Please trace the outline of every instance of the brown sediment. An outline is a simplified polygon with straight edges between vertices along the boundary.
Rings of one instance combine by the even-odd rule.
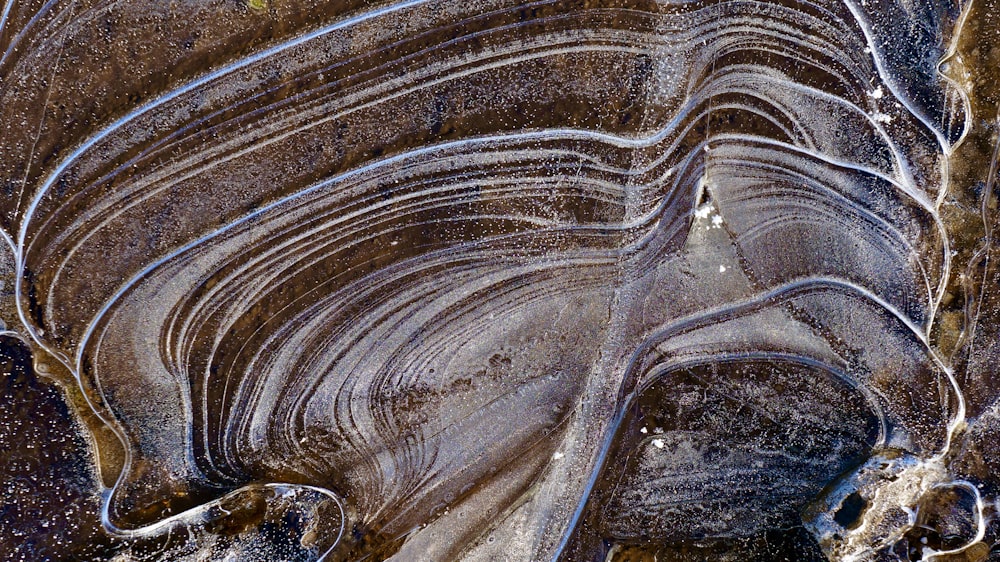
[[[950,302],[944,304],[941,315],[943,321],[933,335],[944,356],[952,358],[966,397],[969,417],[979,416],[997,397],[997,388],[991,381],[997,331],[997,266],[998,201],[997,162],[1000,128],[1000,45],[1000,21],[994,0],[977,0],[971,2],[956,40],[954,53],[941,64],[941,73],[956,84],[967,98],[970,110],[966,137],[948,159],[950,172],[948,196],[941,206],[941,216],[948,226],[955,255],[953,273],[948,289]]]
[[[1,226],[20,242],[21,294],[12,296],[6,275],[0,317],[13,325],[12,297],[20,298],[28,332],[79,372],[71,373],[41,349],[34,352],[91,432],[110,522],[142,538],[127,547],[140,558],[253,556],[308,559],[336,541],[332,559],[413,557],[489,559],[816,559],[818,544],[802,527],[801,509],[882,447],[924,459],[940,452],[959,402],[948,377],[955,366],[972,421],[993,405],[999,391],[991,379],[996,330],[993,175],[997,128],[995,0],[971,6],[944,73],[969,94],[971,128],[952,154],[940,154],[962,129],[963,99],[927,67],[950,39],[955,6],[884,1],[852,11],[842,2],[698,2],[665,4],[640,0],[380,4],[226,0],[193,6],[90,2],[13,9],[0,46],[27,30],[1,68],[0,111]],[[848,495],[830,517],[849,532],[862,526],[867,499]],[[970,478],[994,465],[985,440]],[[913,535],[938,547],[959,544],[953,536]],[[922,329],[933,321],[933,352],[928,353]],[[955,253],[945,280],[945,239]]]

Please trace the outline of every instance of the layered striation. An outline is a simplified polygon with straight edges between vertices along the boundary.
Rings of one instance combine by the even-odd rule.
[[[17,311],[38,353],[53,357],[87,404],[104,483],[102,521],[112,534],[154,538],[186,529],[191,539],[176,556],[276,556],[271,536],[297,536],[280,556],[337,559],[579,560],[658,550],[689,540],[749,539],[777,529],[809,529],[813,555],[841,559],[895,551],[909,529],[932,524],[904,514],[932,489],[977,518],[948,547],[960,550],[983,535],[979,490],[945,467],[967,413],[958,360],[938,345],[942,319],[954,307],[956,222],[941,208],[955,197],[949,159],[969,128],[972,105],[938,70],[963,7],[933,2],[774,1],[361,2],[9,2],[0,15],[0,224],[15,255]]]

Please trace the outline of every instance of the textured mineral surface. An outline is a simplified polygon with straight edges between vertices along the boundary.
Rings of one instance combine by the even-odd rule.
[[[3,0],[0,20],[0,560],[227,561],[967,561],[1000,560],[1000,349],[1000,186],[1000,6],[997,0],[428,0],[323,2],[303,0]]]

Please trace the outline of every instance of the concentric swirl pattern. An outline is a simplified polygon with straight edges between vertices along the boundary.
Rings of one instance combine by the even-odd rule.
[[[941,205],[949,198],[948,158],[967,130],[966,98],[938,72],[961,7],[928,1],[584,0],[365,3],[7,0],[0,21],[0,223],[16,255],[18,311],[37,347],[61,362],[90,405],[105,484],[104,523],[112,532],[154,537],[184,527],[218,531],[233,512],[315,512],[302,551],[329,559],[574,560],[651,541],[747,536],[800,524],[806,504],[824,496],[832,509],[865,480],[851,471],[888,449],[903,469],[946,453],[967,409],[960,386],[933,339],[954,278],[952,239]],[[829,556],[892,545],[894,526],[867,525],[862,546],[845,538],[851,521],[817,517],[810,527]],[[203,557],[264,555],[258,542],[206,545]]]

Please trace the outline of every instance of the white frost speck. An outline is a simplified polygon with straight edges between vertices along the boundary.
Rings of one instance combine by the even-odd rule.
[[[717,214],[712,217],[712,222],[713,226],[717,228],[722,226],[721,225],[723,224],[723,220],[722,216]]]
[[[656,448],[662,449],[665,445],[663,440],[661,439],[653,439],[652,442],[653,446],[658,447]]]
[[[875,99],[880,99],[884,96],[884,92],[881,85],[874,90],[875,91],[868,92],[869,96]]]
[[[875,121],[881,123],[890,123],[893,119],[892,117],[886,114],[876,112],[873,116]]]
[[[553,459],[555,460],[559,460],[563,458],[564,456],[565,455],[561,452],[558,451],[553,454]]]
[[[710,202],[696,209],[695,214],[696,218],[703,219],[707,219],[711,215],[714,208]]]
[[[644,434],[648,433],[648,431],[646,427],[645,426],[640,429],[640,432]]]
[[[722,273],[726,272],[727,268],[723,265],[719,265],[719,272]]]

